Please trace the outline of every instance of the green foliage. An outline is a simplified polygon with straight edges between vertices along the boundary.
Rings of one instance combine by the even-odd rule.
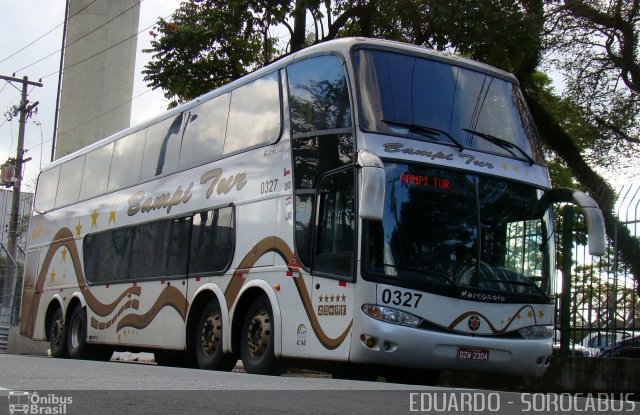
[[[262,66],[275,58],[278,52],[276,48],[277,40],[271,33],[273,26],[281,22],[289,11],[290,2],[278,1],[242,1],[234,0],[221,2],[209,0],[183,2],[169,20],[159,19],[157,25],[158,38],[150,43],[152,48],[144,51],[154,55],[143,72],[150,87],[163,89],[167,98],[171,100],[171,106],[192,99]]]
[[[233,0],[224,2],[211,0],[185,1],[169,20],[160,19],[156,27],[158,37],[145,52],[154,54],[143,72],[150,87],[163,89],[172,106],[198,96],[260,67],[281,55],[294,51],[303,46],[345,36],[366,36],[396,40],[459,53],[525,76],[537,65],[541,48],[542,0],[464,0],[447,4],[437,0],[367,1],[338,0],[334,2],[267,0]],[[303,7],[313,18],[313,30],[304,34],[302,44],[294,42],[296,35],[296,9]],[[276,25],[281,27],[280,31],[288,30],[291,37],[288,44],[282,46],[275,34]]]

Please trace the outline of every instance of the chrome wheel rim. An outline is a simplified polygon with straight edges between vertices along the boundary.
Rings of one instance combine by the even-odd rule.
[[[247,338],[247,343],[249,352],[252,357],[257,359],[264,355],[270,340],[270,321],[269,314],[264,310],[260,310],[252,319],[248,327]]]
[[[201,331],[201,339],[202,349],[205,355],[209,356],[214,354],[219,347],[222,331],[221,316],[217,313],[213,313],[206,318]]]

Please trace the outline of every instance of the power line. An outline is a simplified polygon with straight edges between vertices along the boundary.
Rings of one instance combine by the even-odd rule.
[[[83,123],[76,126],[70,129],[60,133],[59,133],[58,137],[69,133],[79,128],[88,124],[105,115],[116,110],[121,107],[146,94],[153,90],[150,88],[128,100],[119,104],[100,114]]]
[[[64,24],[64,21],[50,30],[33,41],[12,54],[0,61],[0,65],[6,61],[31,46],[38,41],[51,33],[57,29]],[[68,18],[70,19],[74,17],[83,11],[98,0],[93,0],[88,4],[73,15]]]
[[[134,8],[140,5],[144,0],[139,0],[139,1],[122,12],[116,16],[107,21],[75,40],[71,42],[65,46],[67,48],[78,42],[109,24]],[[62,49],[58,49],[44,57],[26,66],[15,71],[17,73],[22,71],[36,64],[45,60],[50,57],[55,55],[62,51]],[[77,12],[74,16],[78,14]]]
[[[154,23],[142,29],[136,33],[111,46],[84,59],[68,66],[62,69],[64,71],[68,70],[89,60],[103,53],[108,51],[121,44],[135,37],[141,33],[156,25],[155,21]],[[51,76],[59,73],[61,71],[56,71],[41,77],[40,79],[44,79]],[[169,17],[169,14],[165,19]]]

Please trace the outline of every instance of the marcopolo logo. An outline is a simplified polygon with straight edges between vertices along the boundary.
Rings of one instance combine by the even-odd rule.
[[[36,392],[12,391],[8,393],[9,409],[10,414],[22,413],[23,414],[54,415],[63,415],[67,413],[68,406],[73,403],[72,397],[68,396],[61,396],[51,393],[44,395],[40,395]]]

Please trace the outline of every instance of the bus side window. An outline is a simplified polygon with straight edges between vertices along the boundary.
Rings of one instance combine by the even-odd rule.
[[[187,111],[186,115],[184,131],[179,163],[180,167],[183,167],[206,161],[214,160],[222,157],[227,124],[227,119],[231,94],[227,93],[205,102]]]
[[[79,197],[83,172],[85,165],[85,157],[84,155],[68,161],[61,165],[59,184],[55,202],[55,206],[58,207],[68,204],[77,202]]]
[[[290,65],[287,69],[289,87],[292,133],[300,133],[350,127],[351,123],[351,113],[347,83],[341,60],[336,56],[328,55],[309,59]]]
[[[107,185],[113,152],[114,144],[112,143],[94,150],[90,152],[86,155],[86,161],[85,166],[87,166],[84,171],[80,193],[80,199],[84,199],[98,195],[107,191]]]
[[[177,170],[181,143],[181,131],[183,123],[183,113],[165,120],[148,128],[142,162],[141,179],[152,177]]]
[[[271,143],[278,139],[281,129],[281,113],[279,76],[278,72],[274,72],[250,83],[242,86],[232,91],[224,149],[224,154],[228,154],[257,145]]]
[[[53,208],[55,202],[60,172],[60,166],[56,166],[56,167],[41,173],[38,179],[35,203],[35,209],[42,212]]]
[[[219,274],[225,271],[230,264],[233,257],[235,242],[234,213],[233,207],[227,207],[208,211],[200,212],[194,215],[190,246],[189,275],[196,276]]]
[[[108,190],[115,190],[129,185],[138,181],[140,177],[140,172],[147,130],[145,129],[136,132],[128,136],[121,138],[115,142],[108,184]]]

